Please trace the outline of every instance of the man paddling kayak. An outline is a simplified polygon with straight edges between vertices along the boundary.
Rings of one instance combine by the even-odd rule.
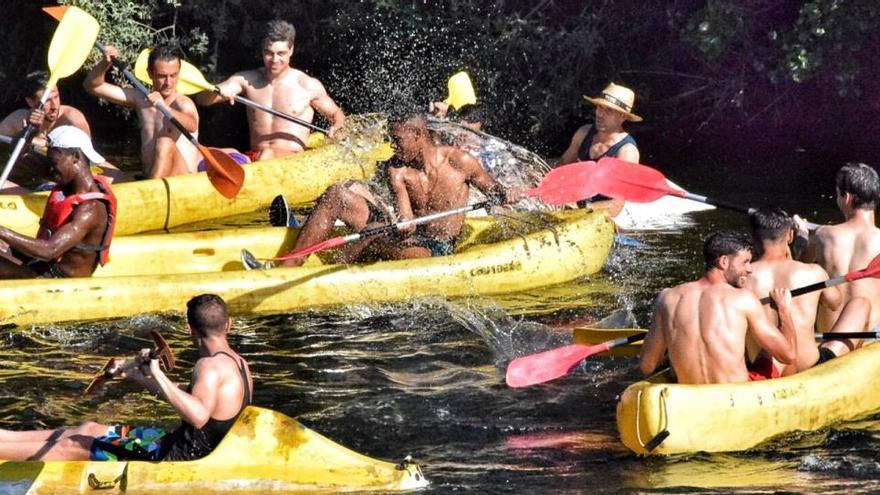
[[[58,126],[48,133],[48,161],[44,175],[57,183],[48,198],[37,237],[32,238],[0,226],[0,243],[2,247],[0,262],[0,278],[9,279],[45,277],[49,278],[86,277],[91,275],[98,265],[107,262],[116,216],[116,199],[108,183],[102,177],[91,174],[90,165],[104,162],[103,157],[95,151],[88,136],[79,128],[72,126]]]
[[[448,146],[437,146],[432,140],[423,117],[411,116],[391,123],[391,135],[396,156],[403,165],[388,167],[387,174],[396,209],[397,220],[403,221],[461,207],[467,204],[471,184],[475,186],[498,204],[515,201],[519,196],[519,192],[506,189],[489,175],[475,158],[459,148]],[[396,220],[394,211],[369,190],[366,184],[354,181],[345,181],[329,188],[321,197],[305,223],[297,239],[294,251],[310,246],[327,239],[336,221],[340,220],[353,230],[358,231],[392,223]],[[463,224],[464,213],[434,220],[393,236],[371,236],[349,245],[340,256],[340,261],[347,262],[428,257],[451,254]],[[299,266],[305,262],[305,256],[284,261],[286,266]]]
[[[181,63],[179,57],[167,48],[161,47],[151,50],[148,63],[148,73],[152,80],[153,93],[145,98],[136,88],[124,88],[107,82],[105,78],[114,58],[119,56],[117,48],[107,45],[105,49],[105,57],[89,72],[84,81],[84,88],[90,93],[120,106],[134,109],[138,115],[140,127],[142,174],[145,178],[159,178],[196,172],[198,164],[202,157],[198,150],[177,128],[164,118],[158,107],[161,103],[169,108],[173,116],[194,136],[198,135],[199,117],[196,107],[190,98],[177,91],[177,84]]]
[[[757,260],[751,263],[752,272],[746,281],[746,287],[758,297],[764,297],[775,287],[802,287],[829,279],[827,272],[817,264],[801,262],[793,259],[790,246],[795,237],[795,224],[792,218],[779,208],[757,209],[750,217],[752,235],[759,255]],[[754,358],[748,366],[750,370],[758,372],[767,377],[787,376],[812,367],[820,357],[814,336],[816,318],[820,305],[834,312],[842,305],[842,293],[839,286],[833,286],[822,290],[801,295],[793,300],[790,310],[797,334],[797,360],[788,366],[774,361],[766,351],[758,352],[758,346],[751,338],[747,338],[747,347]],[[765,312],[771,322],[778,322],[776,310],[766,305]]]
[[[113,426],[89,422],[76,427],[51,430],[18,431],[0,430],[0,460],[114,460],[181,461],[197,459],[206,456],[217,446],[252,399],[253,384],[247,362],[229,346],[227,336],[232,324],[226,304],[219,296],[204,293],[187,302],[187,325],[194,343],[198,346],[199,358],[194,365],[190,386],[182,388],[167,377],[155,358],[151,359],[149,349],[143,349],[133,360],[134,367],[121,362],[116,369],[127,369],[122,374],[168,401],[181,418],[181,424],[176,430],[169,432],[156,428]]]
[[[758,298],[748,290],[742,288],[751,270],[751,243],[746,235],[737,232],[723,231],[709,235],[703,247],[706,272],[700,279],[663,290],[655,301],[652,326],[646,336],[640,356],[640,369],[647,375],[652,374],[662,361],[668,349],[669,360],[680,384],[737,383],[765,377],[750,375],[745,363],[746,338],[750,337],[773,357],[784,364],[792,364],[796,358],[796,332],[791,313],[791,293],[786,289],[775,288],[769,293],[778,310],[779,329],[769,320]]]
[[[804,257],[805,261],[814,261],[823,266],[830,276],[835,277],[865,266],[880,253],[880,230],[875,225],[875,209],[880,199],[880,179],[874,169],[862,163],[850,163],[839,169],[836,178],[836,199],[838,207],[845,219],[843,223],[818,228],[814,233]],[[853,282],[843,289],[846,303],[840,313],[820,314],[820,326],[833,322],[830,332],[862,330],[872,328],[880,322],[880,280],[871,277]],[[844,354],[860,346],[861,339],[842,339],[825,342],[820,349],[821,357],[817,364]]]
[[[0,136],[17,137],[29,123],[37,127],[37,132],[31,144],[40,147],[45,147],[48,133],[54,128],[66,125],[75,126],[91,137],[91,131],[88,121],[81,111],[71,106],[62,104],[58,87],[51,88],[49,97],[41,109],[36,108],[41,100],[50,76],[46,71],[38,71],[27,75],[24,86],[24,99],[28,107],[13,111],[0,122]],[[32,169],[41,167],[37,164],[29,163],[30,167],[14,169],[17,180],[23,184],[31,182],[42,174]],[[99,165],[103,174],[112,181],[124,180],[124,175],[117,167],[105,161]],[[14,189],[9,187],[12,183],[8,182],[3,193],[25,193],[30,191],[24,187]],[[16,165],[31,161],[28,154],[23,154]],[[36,187],[40,182],[29,184]]]
[[[598,97],[583,96],[585,100],[596,106],[594,123],[582,126],[574,134],[568,147],[559,161],[559,166],[580,161],[596,161],[605,156],[618,158],[633,163],[639,163],[640,154],[635,139],[622,127],[626,121],[641,122],[642,118],[632,112],[636,95],[631,89],[611,82]],[[612,216],[616,216],[624,206],[624,201],[597,196],[589,204],[591,208],[608,208],[611,212]],[[582,206],[587,205],[585,201],[578,204]]]
[[[210,105],[226,100],[233,104],[235,95],[243,95],[259,104],[270,107],[311,123],[316,111],[331,121],[330,133],[332,134],[344,124],[345,116],[318,79],[312,77],[290,65],[294,49],[295,28],[283,20],[275,20],[268,23],[262,45],[263,68],[239,72],[217,85],[219,92],[205,92],[198,95],[197,100],[199,104]],[[310,131],[307,127],[249,107],[247,111],[249,125],[251,150],[247,154],[252,161],[284,156],[302,151],[306,148]]]

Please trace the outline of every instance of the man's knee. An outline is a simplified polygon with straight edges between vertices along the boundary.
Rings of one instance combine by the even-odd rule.
[[[81,435],[82,436],[95,437],[105,435],[107,432],[107,426],[93,421],[89,421],[82,424],[72,431],[73,436]]]

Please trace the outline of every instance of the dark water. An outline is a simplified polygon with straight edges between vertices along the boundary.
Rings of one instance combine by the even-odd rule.
[[[784,439],[751,452],[641,459],[627,451],[617,440],[614,414],[617,394],[638,378],[634,358],[592,358],[570,376],[542,386],[516,390],[504,386],[503,367],[511,357],[564,343],[567,335],[544,326],[599,319],[619,309],[631,309],[642,326],[647,325],[651,300],[661,288],[700,276],[700,238],[716,228],[745,227],[742,215],[718,210],[695,214],[689,221],[667,230],[628,233],[649,248],[616,247],[603,273],[567,285],[489,300],[424,299],[394,306],[355,306],[329,311],[236,320],[232,344],[249,359],[256,382],[255,403],[295,416],[314,429],[354,449],[376,457],[398,460],[409,454],[423,466],[432,493],[465,492],[469,493],[770,492],[875,492],[880,475],[880,422],[866,421]],[[51,427],[96,419],[103,422],[174,423],[172,409],[126,383],[112,383],[95,396],[80,398],[80,390],[109,356],[125,356],[145,345],[137,338],[158,325],[176,350],[181,370],[188,371],[195,356],[181,315],[144,315],[130,319],[85,324],[0,329],[0,427],[16,429]],[[748,205],[776,203],[825,223],[836,218],[827,190],[834,172],[805,176],[769,169],[765,180],[757,181],[748,173],[723,175],[720,169],[685,168],[669,173],[680,185],[715,184],[710,190],[692,190]],[[0,494],[13,489],[0,485]]]

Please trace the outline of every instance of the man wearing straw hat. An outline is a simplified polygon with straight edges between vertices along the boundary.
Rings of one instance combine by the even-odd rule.
[[[625,121],[641,122],[642,118],[632,112],[635,98],[634,92],[630,89],[612,82],[595,98],[584,96],[585,100],[596,106],[595,122],[581,127],[576,131],[568,147],[559,161],[559,166],[580,161],[596,161],[605,156],[614,157],[638,164],[640,155],[634,138],[622,128]],[[624,204],[623,200],[604,200],[591,202],[590,206],[594,208],[608,208],[613,216],[620,212]]]

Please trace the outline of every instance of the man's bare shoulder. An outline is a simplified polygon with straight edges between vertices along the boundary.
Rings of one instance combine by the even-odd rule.
[[[318,95],[326,93],[325,87],[323,85],[318,79],[307,74],[297,69],[293,69],[292,71],[299,86],[306,90],[310,95]]]

